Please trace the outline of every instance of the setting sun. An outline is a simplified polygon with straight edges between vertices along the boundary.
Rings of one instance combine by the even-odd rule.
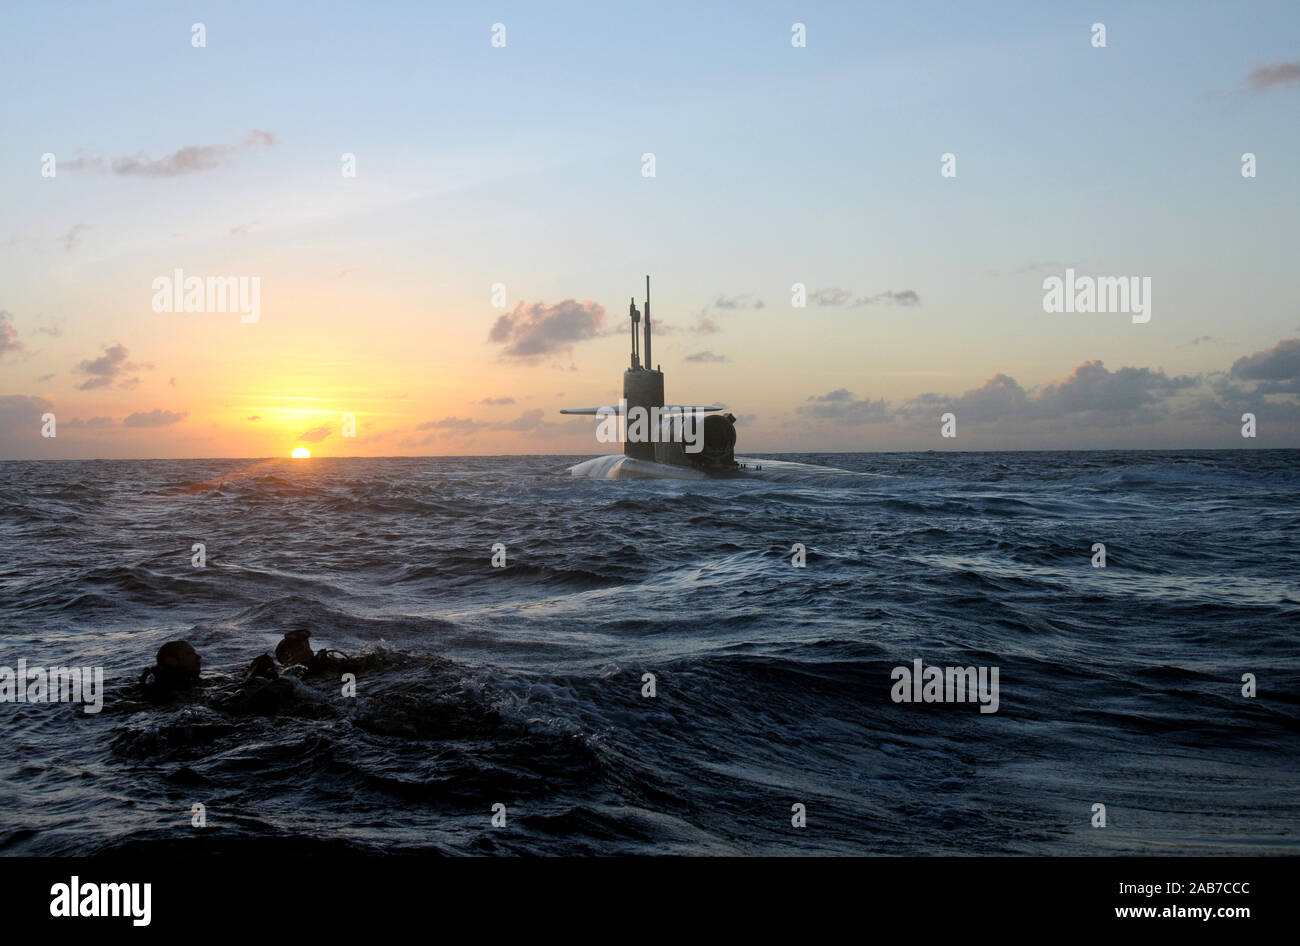
[[[304,447],[296,447],[291,454],[291,458],[299,459],[310,458],[311,455],[309,450]]]

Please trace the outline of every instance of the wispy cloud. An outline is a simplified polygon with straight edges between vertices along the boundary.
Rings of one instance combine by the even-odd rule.
[[[98,157],[80,157],[67,160],[59,165],[60,169],[75,170],[109,171],[120,176],[151,178],[167,178],[210,171],[230,164],[237,154],[248,149],[276,145],[276,138],[272,133],[261,130],[252,130],[238,143],[227,145],[189,145],[159,159],[153,159],[141,151],[134,155],[115,158],[108,162]]]
[[[90,229],[88,225],[78,223],[72,226],[69,231],[55,241],[63,244],[66,252],[71,252],[74,247],[78,242],[83,231]]]
[[[468,418],[461,418],[449,416],[439,420],[425,422],[416,426],[416,431],[440,431],[449,435],[464,436],[484,430],[526,432],[534,430],[546,425],[543,410],[539,408],[527,411],[510,421],[479,421]],[[431,441],[427,438],[419,445],[425,445]]]
[[[841,388],[831,391],[824,395],[808,397],[809,403],[798,408],[796,412],[814,420],[830,420],[845,424],[854,425],[886,421],[890,419],[891,413],[888,402],[883,399],[872,401],[868,399],[858,399],[849,390]]]
[[[304,432],[296,439],[303,441],[315,443],[320,442],[327,438],[332,434],[333,428],[327,425],[322,425]]]
[[[1257,67],[1250,72],[1247,77],[1247,83],[1252,90],[1261,90],[1279,86],[1300,84],[1300,62],[1278,62]]]
[[[538,427],[543,421],[543,410],[539,408],[525,412],[515,420],[491,424],[490,429],[494,430],[523,432],[532,430]]]
[[[712,302],[715,308],[724,310],[747,309],[765,309],[765,304],[762,300],[758,299],[747,293],[737,296],[729,297],[721,294]]]
[[[835,307],[844,305],[851,299],[853,294],[850,290],[836,287],[815,290],[807,296],[815,305],[826,307]]]
[[[24,347],[18,336],[17,330],[12,324],[12,314],[6,310],[0,310],[0,359],[7,353],[22,351]]]
[[[141,428],[153,428],[169,426],[179,423],[188,416],[188,412],[179,413],[168,410],[155,409],[148,412],[136,412],[129,415],[122,422],[124,427]]]
[[[857,306],[880,304],[892,304],[904,306],[918,305],[920,301],[918,294],[914,291],[910,290],[894,291],[887,290],[871,297],[862,297],[855,300],[853,304]]]
[[[1055,271],[1063,268],[1063,264],[1055,261],[1038,261],[1028,263],[1014,270],[1014,274],[1022,274],[1050,270]]]
[[[61,428],[70,428],[99,429],[114,426],[118,423],[115,418],[104,416],[99,416],[86,419],[74,418],[61,424]],[[129,426],[150,426],[152,425],[136,423]],[[131,415],[135,417],[144,415]]]
[[[475,430],[486,425],[468,418],[445,417],[440,420],[424,422],[416,426],[416,430],[444,430],[466,432]]]
[[[812,291],[808,296],[809,301],[820,307],[838,307],[850,304],[855,307],[877,304],[892,304],[908,306],[919,304],[919,296],[914,290],[908,289],[898,291],[888,290],[869,296],[854,297],[854,293],[848,289],[834,287]]]

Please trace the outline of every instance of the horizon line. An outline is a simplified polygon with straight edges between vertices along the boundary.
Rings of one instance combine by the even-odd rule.
[[[242,456],[145,457],[21,458],[0,458],[0,463],[182,462],[222,460],[245,461],[269,461],[280,460],[296,463],[331,460],[489,459],[534,457],[559,458],[617,456],[622,454],[528,453],[500,454],[359,455],[334,455],[299,458],[266,455],[257,457]],[[1240,446],[1242,447],[1074,448],[975,449],[864,450],[850,451],[840,450],[770,451],[764,453],[771,457],[820,455],[839,456],[918,454],[993,454],[1046,453],[1177,453],[1191,452],[1206,453],[1300,451],[1300,446]],[[746,454],[743,459],[764,459]]]

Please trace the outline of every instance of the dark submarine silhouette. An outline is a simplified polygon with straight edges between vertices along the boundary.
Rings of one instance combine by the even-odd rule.
[[[660,367],[652,367],[652,330],[649,279],[647,275],[644,308],[644,365],[638,347],[638,327],[643,319],[632,298],[630,302],[631,352],[630,367],[623,373],[623,395],[618,406],[562,409],[561,414],[594,415],[602,417],[603,442],[622,441],[622,455],[607,455],[588,460],[569,468],[572,475],[596,478],[686,478],[725,477],[741,475],[743,469],[733,456],[736,442],[735,417],[720,406],[665,405],[664,376]]]

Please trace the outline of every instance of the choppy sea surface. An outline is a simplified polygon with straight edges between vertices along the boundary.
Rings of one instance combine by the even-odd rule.
[[[69,704],[0,703],[0,853],[37,854],[234,849],[475,853],[924,854],[1300,853],[1300,745],[1300,451],[789,454],[744,478],[704,481],[589,481],[566,474],[576,457],[42,462],[0,462],[0,666],[103,666],[107,695],[98,715]],[[275,712],[230,715],[209,696],[236,685],[248,663],[293,628],[364,662],[351,698],[331,675],[295,681],[292,701]],[[920,658],[926,665],[998,667],[999,711],[983,715],[976,704],[894,703],[891,670]],[[145,705],[123,696],[163,642],[184,638],[201,653],[208,690],[171,704]],[[807,827],[792,827],[792,805],[805,805]],[[1107,827],[1092,827],[1094,804],[1106,805]],[[1093,567],[1093,543],[1105,543],[1106,567]],[[1257,696],[1242,696],[1243,674],[1255,674]],[[206,828],[192,826],[193,805],[205,806]],[[494,543],[505,545],[505,567],[492,567]],[[206,566],[192,565],[194,543],[206,546]],[[490,824],[495,804],[505,805],[505,827]],[[796,542],[806,547],[806,567],[792,565]],[[643,675],[654,674],[656,696],[643,697]]]

